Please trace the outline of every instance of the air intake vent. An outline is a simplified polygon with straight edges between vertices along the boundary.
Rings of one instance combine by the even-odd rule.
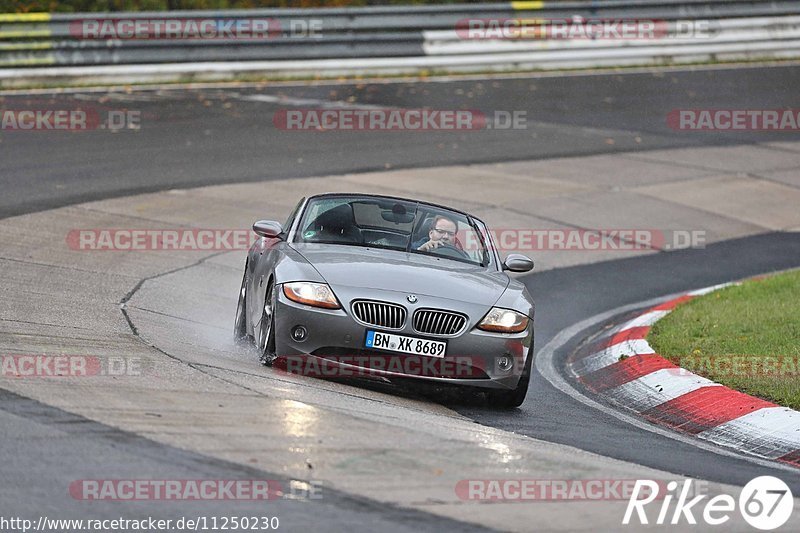
[[[399,305],[382,302],[364,301],[355,301],[352,306],[352,310],[355,317],[362,323],[378,327],[390,329],[402,329],[406,320],[406,312],[405,308]]]
[[[414,330],[420,333],[438,335],[454,335],[460,332],[465,326],[467,322],[467,317],[461,314],[447,311],[430,309],[419,309],[414,313],[413,324]]]

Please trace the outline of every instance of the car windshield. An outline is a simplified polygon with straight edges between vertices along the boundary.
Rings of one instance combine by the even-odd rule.
[[[472,219],[467,215],[433,205],[390,198],[354,196],[325,196],[310,199],[306,207],[295,238],[295,242],[337,244],[389,249],[436,256],[483,266],[487,266],[490,262],[483,236]]]

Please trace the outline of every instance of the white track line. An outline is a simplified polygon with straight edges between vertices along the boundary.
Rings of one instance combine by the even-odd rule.
[[[306,106],[310,106],[322,108],[341,109],[387,109],[387,106],[379,106],[368,104],[363,104],[352,102],[302,98],[264,94],[253,94],[251,95],[240,95],[235,98],[242,101],[251,101],[277,104],[287,106],[296,106],[301,107]]]
[[[704,288],[686,293],[691,296],[698,296],[707,294],[726,287],[734,285],[740,285],[742,282],[728,282]]]

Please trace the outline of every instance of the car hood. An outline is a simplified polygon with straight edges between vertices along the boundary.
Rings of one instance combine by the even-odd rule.
[[[334,289],[339,286],[379,289],[402,292],[411,294],[432,296],[479,304],[492,305],[498,300],[510,282],[506,274],[444,258],[390,250],[342,245],[302,244],[291,244],[321,275]]]

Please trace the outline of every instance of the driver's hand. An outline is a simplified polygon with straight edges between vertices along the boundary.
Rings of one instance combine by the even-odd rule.
[[[440,241],[429,240],[418,248],[419,251],[431,251],[436,249],[443,243]]]

